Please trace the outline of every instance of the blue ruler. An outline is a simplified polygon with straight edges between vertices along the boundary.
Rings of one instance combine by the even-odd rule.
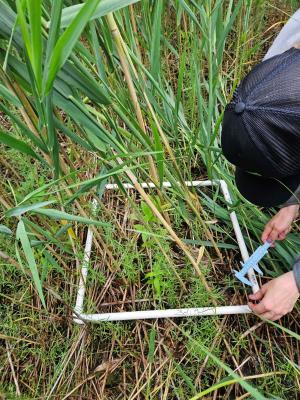
[[[253,284],[250,280],[245,277],[248,272],[250,268],[253,268],[258,274],[263,275],[263,273],[259,267],[258,268],[258,263],[268,252],[269,247],[273,244],[270,242],[266,241],[263,245],[259,246],[251,256],[250,256],[246,262],[242,263],[241,262],[242,268],[239,272],[234,270],[235,276],[242,282],[247,285],[252,286],[253,286]]]

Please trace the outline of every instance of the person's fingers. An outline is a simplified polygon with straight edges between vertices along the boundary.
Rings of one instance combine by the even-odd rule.
[[[278,239],[279,231],[275,228],[273,228],[269,235],[267,239],[273,241],[271,242],[275,242]]]
[[[268,241],[266,240],[274,242],[278,239],[279,232],[278,229],[274,227],[274,224],[270,223],[271,224],[267,224],[264,230],[261,238],[263,242]]]
[[[264,242],[268,239],[270,232],[271,234],[272,229],[271,225],[267,225],[269,224],[266,225],[261,237],[262,242]]]
[[[267,312],[268,311],[263,301],[258,304],[256,304],[249,302],[248,305],[251,310],[256,314],[261,315]]]

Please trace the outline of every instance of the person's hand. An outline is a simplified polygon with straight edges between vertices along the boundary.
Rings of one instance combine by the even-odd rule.
[[[282,208],[268,223],[267,223],[261,237],[262,241],[264,242],[267,240],[274,242],[276,240],[281,240],[285,239],[286,235],[290,232],[292,223],[297,216],[299,211],[299,205],[293,205]]]
[[[253,303],[249,301],[248,305],[252,311],[260,316],[273,321],[277,320],[292,310],[299,297],[299,292],[296,283],[293,271],[286,273],[262,286],[260,290],[256,293],[248,296],[251,301],[259,301],[258,305]]]

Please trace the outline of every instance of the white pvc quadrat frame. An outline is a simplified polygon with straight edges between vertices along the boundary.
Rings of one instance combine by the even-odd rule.
[[[83,262],[81,272],[73,318],[74,322],[79,324],[83,324],[87,322],[96,323],[104,321],[119,321],[164,318],[219,315],[234,314],[244,314],[251,313],[250,308],[246,305],[211,307],[186,308],[176,309],[153,310],[122,312],[117,312],[97,314],[84,314],[84,302],[89,262],[92,248],[93,232],[89,227],[85,245]],[[225,180],[206,180],[204,181],[186,181],[185,184],[188,187],[206,187],[220,185],[224,197],[228,204],[232,203],[231,197]],[[249,257],[247,249],[235,211],[231,211],[230,217],[243,261],[245,262]],[[252,288],[253,294],[260,289],[257,280],[254,270],[251,267],[248,272],[248,277],[252,284]],[[116,190],[119,188],[117,184],[106,184],[105,190]],[[145,182],[140,185],[145,189],[155,188],[155,184]],[[136,190],[132,184],[126,183],[123,185],[125,189],[131,189]],[[163,187],[167,188],[172,186],[170,182],[163,182]],[[96,207],[96,200],[93,205]]]

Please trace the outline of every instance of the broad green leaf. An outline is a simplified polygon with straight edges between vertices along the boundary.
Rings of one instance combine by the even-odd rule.
[[[87,109],[84,104],[80,104],[77,100],[70,96],[70,98],[66,99],[61,94],[56,93],[54,99],[57,105],[61,108],[78,124],[85,129],[86,133],[88,131],[87,137],[90,141],[90,144],[93,144],[93,139],[90,137],[94,136],[101,141],[103,141],[103,145],[108,144],[118,150],[118,142],[114,138],[112,134],[102,126],[92,114]],[[98,150],[100,146],[100,142],[97,143]]]
[[[92,21],[90,24],[91,38],[91,42],[93,49],[94,54],[95,56],[95,60],[97,67],[98,73],[101,80],[107,84],[107,80],[106,76],[104,60],[103,60],[101,55],[99,43],[96,30],[96,21]]]
[[[63,0],[55,0],[55,3],[53,2],[52,1],[51,16],[47,43],[46,54],[45,65],[48,65],[50,58],[54,48],[59,36],[60,29],[61,11],[62,13]],[[45,76],[44,79],[45,81]]]
[[[64,220],[77,222],[87,224],[91,224],[99,226],[110,226],[110,224],[99,221],[93,220],[86,218],[69,214],[65,212],[53,209],[40,208],[32,210],[36,213],[48,216],[50,218],[60,220]]]
[[[20,220],[17,227],[16,236],[17,240],[20,240],[24,253],[26,259],[32,275],[33,280],[39,295],[41,302],[46,309],[46,305],[43,293],[42,286],[37,267],[35,260],[33,251],[31,247],[27,232],[23,221],[21,220]]]
[[[0,143],[1,143],[22,153],[25,154],[29,155],[34,158],[41,161],[41,157],[36,154],[29,145],[22,141],[16,138],[9,134],[3,133],[5,132],[0,131]]]
[[[49,145],[52,157],[53,164],[55,172],[55,177],[58,177],[60,172],[59,151],[59,144],[55,127],[55,121],[53,105],[53,93],[51,89],[48,95],[45,100],[45,116],[46,120],[48,137]],[[60,22],[62,7],[62,0],[52,2],[51,15],[51,22],[50,26],[48,39],[47,44],[46,54],[45,65],[48,65],[55,45],[58,39],[60,30]],[[44,69],[43,84],[45,84],[47,69]]]
[[[102,140],[98,137],[92,133],[87,129],[86,128],[86,132],[87,138],[90,144],[96,149],[102,152],[106,152],[106,147]]]
[[[17,96],[9,90],[4,86],[1,83],[0,86],[0,95],[4,97],[8,102],[18,107],[21,107],[22,105]]]
[[[158,80],[160,73],[161,64],[160,51],[161,29],[161,23],[163,8],[163,1],[155,1],[154,4],[154,15],[151,33],[152,33],[151,44],[150,56],[151,66],[151,72],[154,78],[154,79]]]
[[[42,34],[41,17],[41,10],[42,4],[41,0],[27,0],[27,4],[29,20],[30,29],[31,49],[31,62],[35,77],[38,94],[40,95],[42,90],[42,59],[43,49],[42,42],[43,38]]]
[[[7,227],[4,225],[0,225],[0,233],[7,235],[12,235],[12,231]]]
[[[96,81],[94,77],[88,69],[73,55],[70,56],[70,62],[67,62],[58,74],[58,78],[65,83],[74,91],[74,88],[77,88],[91,100],[98,103],[103,104],[109,104],[111,101],[108,92],[103,85]],[[63,92],[66,97],[67,93]],[[57,87],[56,82],[55,83],[55,87]],[[74,93],[70,93],[71,96]]]
[[[46,75],[45,90],[45,94],[48,94],[52,86],[56,76],[58,72],[65,63],[72,51],[75,45],[87,23],[94,12],[100,0],[87,0],[82,7],[63,34],[60,37],[55,46],[48,65],[46,67],[47,71]]]
[[[96,8],[95,12],[91,15],[90,20],[98,18],[106,15],[109,13],[114,12],[122,8],[132,4],[136,3],[141,0],[102,0],[98,7]],[[84,4],[79,4],[64,8],[62,14],[61,27],[63,28],[69,26],[74,17],[75,17],[82,8]]]
[[[17,10],[18,21],[20,25],[23,39],[27,52],[28,55],[30,60],[32,60],[32,50],[31,46],[29,33],[27,27],[25,12],[26,6],[26,2],[21,0],[16,0],[16,4]]]
[[[17,19],[16,17],[13,26],[11,30],[11,32],[8,45],[7,47],[5,56],[3,64],[3,69],[6,73],[7,67],[7,65],[8,57],[11,51],[13,40],[14,35],[15,35],[17,24]],[[0,24],[1,26],[1,21]]]
[[[34,204],[18,206],[10,209],[4,214],[8,217],[10,217],[19,216],[29,211],[36,210],[34,209],[39,208],[55,203],[56,201],[52,200],[54,201],[47,201],[41,202]]]

